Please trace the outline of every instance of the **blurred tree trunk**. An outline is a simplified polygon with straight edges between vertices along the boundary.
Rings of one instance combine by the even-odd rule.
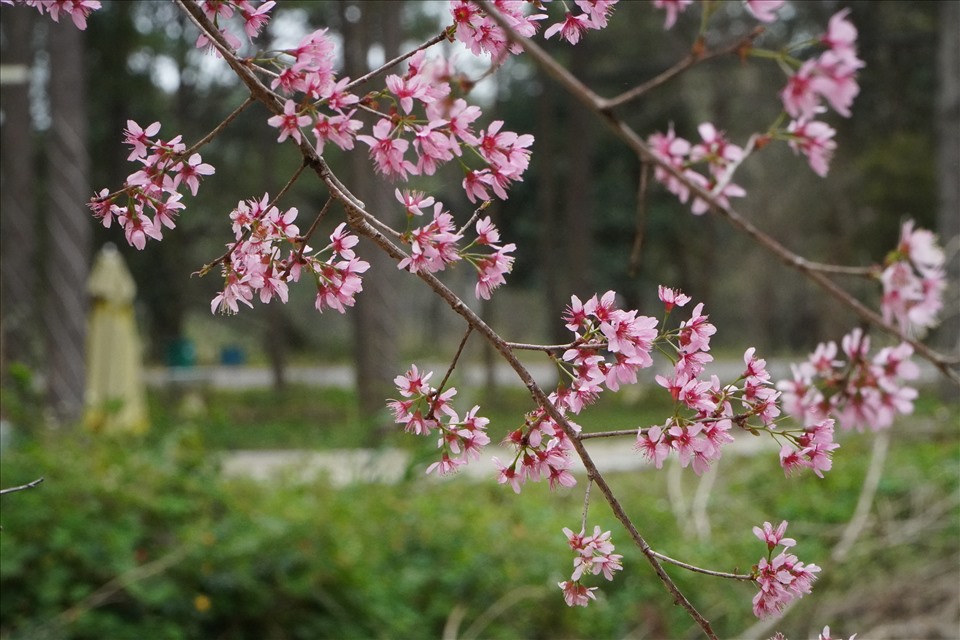
[[[36,363],[33,346],[36,342],[36,276],[37,264],[34,258],[37,239],[36,211],[34,198],[35,162],[29,100],[29,78],[32,71],[32,52],[31,43],[35,13],[20,8],[2,7],[3,61],[9,75],[4,78],[1,105],[3,117],[0,139],[0,219],[3,232],[0,238],[0,295],[2,299],[0,321],[0,376],[5,378],[10,362]]]
[[[938,148],[937,169],[939,194],[938,217],[938,229],[942,239],[947,246],[950,260],[947,266],[948,281],[953,285],[948,291],[943,324],[939,331],[939,345],[944,349],[954,353],[960,352],[960,285],[960,199],[960,104],[960,2],[945,2],[940,5],[939,81],[936,117]]]
[[[552,81],[543,84],[543,91],[535,102],[537,111],[536,126],[536,153],[533,157],[537,173],[536,205],[539,221],[538,245],[539,269],[543,279],[544,303],[548,320],[549,342],[562,344],[568,337],[569,333],[559,318],[564,307],[562,290],[566,289],[560,268],[564,262],[562,254],[562,226],[558,212],[557,181],[559,168],[554,160],[557,156],[556,140],[557,120],[556,109],[557,89]]]
[[[46,339],[47,385],[51,407],[60,422],[68,423],[77,420],[83,407],[85,375],[85,343],[87,316],[87,297],[86,288],[91,250],[92,222],[89,209],[84,205],[93,192],[89,182],[89,156],[87,150],[86,96],[83,33],[67,20],[49,25],[50,82],[49,87],[51,122],[47,150],[48,165],[47,196],[47,245],[44,250],[47,285],[43,316]]]
[[[566,136],[567,176],[563,198],[564,210],[564,221],[562,227],[566,241],[565,258],[569,291],[585,299],[593,294],[596,269],[592,267],[593,253],[593,231],[591,222],[594,214],[593,161],[597,145],[596,117],[587,109],[574,100],[568,99],[570,135]],[[588,78],[591,69],[592,47],[587,38],[580,45],[570,64],[570,71],[575,77]]]
[[[395,264],[378,249],[362,239],[358,253],[372,265],[363,278],[363,292],[357,296],[355,308],[349,313],[354,328],[354,355],[359,408],[363,417],[372,420],[384,412],[386,398],[394,392],[393,378],[397,375],[397,334],[395,320],[397,313],[396,285],[397,271]],[[341,2],[339,6],[344,42],[345,74],[355,78],[368,71],[367,59],[372,45],[380,44],[386,61],[398,55],[402,35],[400,27],[403,1],[383,2]],[[393,188],[375,173],[366,152],[366,145],[358,143],[358,153],[349,154],[345,182],[355,195],[365,203],[367,210],[379,216],[386,223],[392,225],[397,221],[387,213],[400,209],[392,196]]]

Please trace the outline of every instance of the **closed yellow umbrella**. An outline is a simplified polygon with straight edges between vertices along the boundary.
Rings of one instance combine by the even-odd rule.
[[[87,370],[84,425],[96,433],[144,433],[148,427],[145,393],[143,383],[141,346],[135,323],[133,304],[136,292],[136,286],[119,252],[113,244],[107,244],[97,256],[88,282],[91,305],[87,341]]]

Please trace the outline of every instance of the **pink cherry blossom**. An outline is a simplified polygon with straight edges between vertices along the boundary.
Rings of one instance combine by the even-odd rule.
[[[831,49],[836,54],[842,56],[848,55],[855,56],[856,52],[856,42],[858,34],[856,27],[847,18],[850,12],[849,8],[840,11],[833,15],[829,21],[827,33],[822,36],[821,41]]]
[[[791,538],[785,538],[784,535],[788,524],[787,521],[783,521],[774,529],[771,523],[764,521],[762,529],[759,527],[753,527],[753,532],[756,537],[767,544],[768,550],[772,551],[776,546],[782,546],[786,548],[791,547],[796,545],[796,541]]]
[[[612,13],[614,5],[617,4],[618,0],[576,0],[575,4],[589,17],[589,26],[593,29],[601,29],[606,28],[609,15]]]
[[[661,285],[658,288],[658,297],[664,304],[666,312],[669,313],[676,306],[683,307],[692,299],[678,290],[671,289]]]
[[[124,143],[131,145],[133,149],[127,159],[129,161],[142,158],[147,155],[148,148],[153,146],[153,141],[149,139],[158,133],[161,127],[160,122],[154,122],[145,129],[142,129],[134,120],[127,120],[127,128],[124,132]]]
[[[244,30],[247,36],[251,40],[258,36],[263,27],[269,22],[270,18],[269,13],[276,4],[275,0],[269,0],[255,8],[248,2],[239,3],[240,11],[244,21]]]
[[[821,177],[826,177],[832,157],[837,145],[833,138],[836,132],[831,126],[819,121],[807,121],[801,118],[790,122],[787,131],[790,136],[788,141],[791,148],[806,155],[811,169]]]
[[[758,20],[765,23],[773,23],[776,19],[776,12],[785,4],[785,0],[745,0],[745,8]]]
[[[579,41],[582,32],[589,28],[592,24],[589,14],[583,14],[575,15],[571,12],[567,12],[563,21],[555,24],[544,31],[544,38],[548,39],[559,32],[561,38],[566,40],[571,44],[576,45]]]
[[[416,167],[403,157],[409,146],[409,141],[394,136],[393,125],[389,119],[383,118],[377,122],[373,129],[373,136],[363,135],[358,135],[357,139],[370,146],[370,155],[376,165],[377,172],[389,176],[396,176],[402,179],[407,179],[407,172],[416,173]]]
[[[300,127],[308,126],[311,122],[311,118],[307,115],[297,115],[298,108],[296,103],[289,99],[285,102],[283,114],[274,116],[268,119],[267,122],[270,126],[280,129],[280,134],[276,142],[282,142],[288,137],[292,137],[298,145],[302,142]]]
[[[666,10],[666,18],[664,26],[664,30],[669,30],[676,22],[679,13],[683,12],[687,6],[693,4],[693,0],[653,0],[654,7]]]

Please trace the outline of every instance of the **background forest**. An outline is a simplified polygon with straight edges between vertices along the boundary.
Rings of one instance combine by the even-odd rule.
[[[105,0],[85,31],[52,22],[23,7],[0,7],[3,65],[0,220],[2,422],[0,487],[46,476],[39,488],[4,497],[0,538],[0,638],[414,638],[699,637],[624,539],[625,570],[590,610],[568,609],[555,586],[570,564],[561,528],[579,522],[583,495],[533,486],[518,497],[489,480],[423,481],[423,470],[433,453],[395,431],[383,402],[397,393],[391,380],[414,362],[448,359],[462,336],[463,324],[437,299],[362,243],[357,252],[373,264],[355,308],[345,315],[316,312],[310,287],[294,287],[289,304],[256,305],[231,318],[210,315],[210,301],[223,285],[217,274],[192,276],[232,239],[227,213],[241,200],[278,192],[301,160],[266,124],[267,110],[254,104],[203,152],[216,169],[173,232],[139,252],[126,245],[120,232],[98,226],[84,204],[96,188],[117,188],[132,170],[121,142],[127,119],[164,123],[160,134],[196,141],[247,97],[232,73],[194,48],[196,32],[170,2]],[[657,284],[679,287],[704,304],[718,330],[713,343],[718,360],[739,362],[747,344],[772,361],[801,356],[855,326],[857,318],[711,215],[696,217],[653,181],[637,203],[643,167],[598,121],[520,55],[488,79],[479,64],[473,97],[511,130],[535,134],[530,170],[509,196],[488,209],[506,240],[521,247],[507,286],[476,308],[507,340],[554,343],[570,339],[559,318],[570,298],[615,289],[629,307],[655,314]],[[960,565],[956,390],[928,387],[910,420],[895,424],[887,453],[869,434],[846,434],[829,477],[783,479],[774,454],[738,457],[709,483],[673,470],[610,474],[659,550],[714,568],[755,561],[757,544],[743,524],[785,517],[811,560],[831,568],[782,624],[758,624],[750,612],[751,588],[676,572],[722,637],[815,637],[824,624],[864,638],[950,638],[960,620],[956,577]],[[750,193],[737,210],[800,255],[821,262],[864,266],[882,261],[907,217],[942,234],[952,269],[944,323],[930,338],[946,352],[956,351],[960,318],[956,286],[960,230],[960,99],[959,2],[794,2],[757,42],[781,44],[813,36],[844,6],[857,26],[861,92],[849,120],[831,117],[839,147],[826,180],[783,145],[769,145],[744,163],[736,178]],[[149,391],[151,428],[147,436],[106,438],[74,427],[82,409],[87,278],[94,254],[106,243],[116,243],[137,282],[136,314],[155,385]],[[784,73],[773,63],[725,56],[696,67],[634,104],[629,124],[644,135],[672,127],[693,140],[698,122],[713,121],[740,145],[778,116]],[[353,78],[438,33],[450,22],[446,2],[283,0],[261,41],[282,49],[322,25],[342,44],[342,71]],[[699,28],[699,6],[690,7],[669,32],[651,2],[620,2],[608,27],[572,48],[550,40],[542,45],[599,94],[612,96],[666,69],[687,54]],[[387,448],[408,454],[394,484],[336,484],[289,469],[265,483],[227,472],[238,449],[294,449],[341,458],[361,446],[387,467]],[[346,156],[328,144],[325,158],[372,210],[400,216],[393,187],[427,189],[463,219],[474,208],[463,195],[457,166],[400,186],[381,181],[362,152]],[[599,404],[583,426],[654,424],[670,407],[652,383]],[[524,390],[494,386],[463,390],[484,403],[495,442],[531,408]],[[219,390],[195,372],[213,365],[270,367],[272,388]],[[319,366],[347,370],[347,388],[319,388],[291,382],[292,366]],[[307,220],[327,199],[314,182],[303,180],[284,199]],[[757,25],[732,1],[714,18],[725,43]],[[873,467],[884,468],[854,543],[844,543]],[[442,279],[472,301],[473,274],[453,268]],[[873,307],[880,293],[873,284],[843,281]],[[494,357],[474,340],[463,359],[488,366]],[[611,514],[596,506],[599,524],[619,535]]]
[[[241,346],[248,361],[273,363],[279,379],[284,362],[353,361],[358,368],[363,406],[378,408],[393,376],[411,357],[456,341],[456,320],[392,267],[376,264],[354,317],[317,316],[309,292],[296,292],[290,305],[258,308],[227,320],[210,316],[208,302],[221,285],[215,273],[201,279],[190,275],[222,252],[231,235],[225,217],[240,199],[263,195],[245,189],[252,176],[274,194],[299,161],[295,152],[275,144],[264,113],[253,108],[211,146],[208,154],[217,168],[216,189],[204,190],[177,232],[148,251],[137,252],[75,208],[66,226],[51,211],[63,170],[48,159],[52,143],[50,102],[57,94],[44,88],[62,34],[42,46],[44,30],[57,30],[29,14],[5,9],[5,60],[33,63],[31,84],[5,88],[7,103],[29,88],[29,114],[8,113],[4,136],[20,136],[5,145],[4,270],[4,358],[39,368],[63,341],[56,301],[70,281],[83,282],[94,248],[117,241],[138,283],[138,312],[151,363],[175,363],[186,339],[196,347],[199,364],[219,363],[224,347]],[[767,356],[807,352],[820,339],[836,338],[855,318],[716,219],[693,217],[666,192],[652,184],[639,220],[637,191],[641,167],[597,120],[538,75],[522,55],[473,91],[477,99],[496,106],[497,117],[536,136],[531,170],[507,200],[490,210],[508,238],[523,247],[507,289],[482,309],[486,319],[513,339],[559,341],[566,336],[558,317],[572,293],[582,297],[611,287],[643,312],[661,282],[681,288],[705,303],[719,329],[718,345],[740,346],[747,336]],[[937,133],[953,113],[937,107],[937,96],[950,91],[948,32],[938,3],[849,3],[860,34],[861,57],[867,62],[853,119],[833,119],[840,146],[828,180],[820,179],[784,145],[772,145],[748,160],[737,177],[751,195],[741,208],[748,217],[802,256],[836,264],[865,265],[881,261],[906,217],[956,238],[957,172],[937,154],[956,154],[956,141]],[[191,33],[173,7],[164,2],[107,3],[83,37],[85,91],[65,91],[69,111],[88,113],[87,178],[80,186],[84,201],[96,187],[120,185],[130,169],[118,140],[128,117],[145,124],[156,120],[190,140],[197,139],[243,99],[235,78],[193,48]],[[634,112],[630,125],[648,134],[673,125],[679,134],[694,139],[696,123],[712,119],[740,144],[778,115],[782,71],[775,65],[728,56],[700,66],[654,93]],[[447,20],[445,3],[288,2],[268,31],[277,44],[292,43],[311,25],[326,25],[346,39],[345,72],[355,77],[386,57],[437,33]],[[668,32],[648,3],[627,2],[609,29],[594,34],[575,50],[544,43],[600,94],[610,95],[658,73],[683,56],[695,36],[699,18],[689,16]],[[809,37],[840,6],[834,2],[802,2],[758,41],[789,42]],[[347,168],[335,148],[327,151],[334,168],[357,177],[364,195],[391,202],[393,187],[374,179],[362,157]],[[456,211],[470,211],[455,174],[405,185],[433,190]],[[742,34],[754,26],[736,2],[721,10],[717,33]],[[318,210],[324,195],[297,186],[289,202],[304,212]],[[951,291],[945,335],[956,335],[956,291]],[[850,283],[865,295],[876,295],[869,286]],[[250,139],[263,140],[251,155]]]

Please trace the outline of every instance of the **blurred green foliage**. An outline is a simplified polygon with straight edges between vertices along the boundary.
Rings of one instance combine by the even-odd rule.
[[[216,457],[203,446],[203,427],[182,426],[154,436],[153,441],[95,439],[56,433],[4,452],[0,483],[7,487],[44,475],[41,487],[4,496],[0,516],[0,638],[407,638],[450,637],[517,638],[697,637],[698,631],[668,596],[594,491],[588,522],[611,530],[626,567],[588,609],[567,609],[555,584],[569,575],[572,559],[561,528],[577,528],[581,518],[583,486],[554,494],[542,485],[528,486],[520,497],[493,482],[422,479],[422,463],[399,485],[353,485],[336,491],[322,482],[227,480],[220,475]],[[933,563],[956,567],[958,530],[956,495],[958,471],[954,430],[957,408],[930,404],[897,426],[875,505],[875,517],[851,556],[841,564],[828,557],[854,508],[870,457],[872,436],[844,434],[834,470],[823,481],[809,475],[783,479],[772,444],[769,456],[723,458],[708,508],[712,534],[698,539],[687,519],[675,517],[677,499],[668,497],[669,470],[614,474],[609,479],[645,536],[657,551],[714,569],[749,571],[762,552],[749,527],[767,520],[789,519],[799,558],[825,567],[813,593],[778,626],[792,637],[809,637],[826,623],[847,634],[856,631],[857,618],[822,619],[849,594],[896,583],[899,575]],[[750,587],[673,569],[668,570],[723,637],[735,636],[752,623]],[[891,543],[889,534],[929,516],[946,503],[946,509],[912,535]],[[685,471],[677,487],[689,502],[699,479]],[[621,420],[598,407],[597,420]],[[410,437],[421,448],[433,444]]]

